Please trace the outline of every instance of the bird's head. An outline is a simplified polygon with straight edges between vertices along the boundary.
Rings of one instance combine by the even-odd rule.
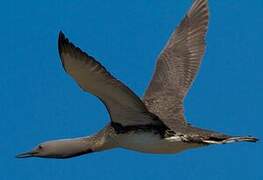
[[[20,158],[38,157],[43,158],[56,158],[60,159],[64,158],[68,158],[88,153],[93,152],[92,149],[88,148],[87,147],[83,141],[84,140],[78,139],[65,139],[67,140],[62,140],[50,141],[42,143],[38,145],[30,151],[16,155],[18,156],[15,157]]]

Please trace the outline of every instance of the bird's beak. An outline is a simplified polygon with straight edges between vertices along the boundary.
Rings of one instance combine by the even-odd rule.
[[[16,158],[27,158],[32,157],[37,154],[37,151],[33,150],[34,151],[31,151],[23,153],[16,155]]]

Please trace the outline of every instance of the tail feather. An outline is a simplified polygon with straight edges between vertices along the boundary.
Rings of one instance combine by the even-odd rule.
[[[245,136],[243,137],[232,137],[227,139],[223,141],[223,143],[227,143],[238,142],[256,142],[259,140],[257,138],[249,136]]]
[[[238,142],[256,142],[260,139],[255,138],[257,137],[245,136],[235,136],[233,137],[229,137],[221,139],[213,139],[215,138],[209,139],[204,139],[203,141],[204,143],[213,144],[224,144]]]

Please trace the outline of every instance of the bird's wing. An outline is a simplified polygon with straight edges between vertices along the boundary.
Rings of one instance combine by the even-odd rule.
[[[205,49],[205,37],[208,26],[208,4],[207,0],[195,0],[191,8],[180,24],[172,35],[159,56],[157,63],[155,72],[149,86],[145,93],[144,101],[149,111],[159,116],[164,122],[168,126],[173,129],[172,126],[176,126],[177,123],[185,123],[185,120],[183,110],[183,100],[195,77],[199,68]]]
[[[153,117],[154,115],[148,112],[143,102],[130,89],[118,80],[113,77],[100,63],[77,47],[72,44],[64,35],[61,31],[59,35],[58,45],[60,57],[65,71],[73,77],[77,83],[83,90],[88,92],[96,96],[105,104],[110,115],[112,121],[120,124],[123,126],[136,125],[153,124],[155,121]]]

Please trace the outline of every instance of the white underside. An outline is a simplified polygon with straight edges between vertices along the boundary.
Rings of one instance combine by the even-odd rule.
[[[154,134],[149,132],[144,132],[142,133],[137,133],[119,134],[115,139],[115,141],[120,147],[132,150],[137,151],[148,153],[177,153],[184,150],[199,147],[203,145],[192,143],[188,143],[182,142],[180,138],[178,136],[174,136],[169,138],[164,139],[160,139],[160,137],[158,134]]]

